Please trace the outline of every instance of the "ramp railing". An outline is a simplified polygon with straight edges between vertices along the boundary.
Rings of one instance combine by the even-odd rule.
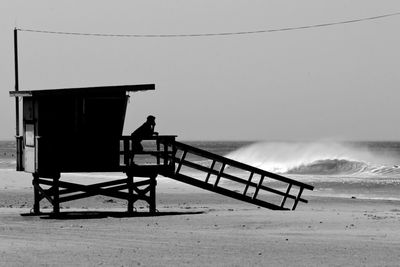
[[[171,153],[163,154],[169,158],[169,164],[175,164],[175,168],[167,172],[161,174],[176,180],[198,187],[267,208],[277,210],[294,210],[297,206],[299,202],[307,203],[308,201],[302,197],[304,189],[313,190],[313,186],[273,173],[197,148],[183,143],[164,139],[159,141],[170,148]]]

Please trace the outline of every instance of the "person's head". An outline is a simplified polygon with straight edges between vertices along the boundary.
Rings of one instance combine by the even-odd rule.
[[[151,125],[155,125],[155,117],[151,115],[150,114],[147,118],[147,123],[150,123]]]

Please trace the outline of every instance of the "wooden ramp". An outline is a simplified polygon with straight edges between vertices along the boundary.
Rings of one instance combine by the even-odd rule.
[[[168,151],[172,152],[163,155],[168,157],[168,163],[174,167],[160,172],[160,174],[178,181],[236,199],[274,210],[294,210],[300,201],[306,203],[309,201],[301,197],[304,189],[313,190],[313,186],[250,166],[234,160],[182,143],[175,141],[161,141]]]

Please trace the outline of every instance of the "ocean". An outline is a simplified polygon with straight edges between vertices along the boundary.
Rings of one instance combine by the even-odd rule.
[[[293,179],[315,186],[314,191],[305,190],[304,195],[309,196],[320,196],[365,199],[400,200],[400,142],[341,142],[329,141],[307,142],[248,142],[226,141],[189,141],[183,143],[220,155]],[[15,169],[16,160],[15,141],[0,141],[0,170],[7,170],[8,173]],[[109,176],[113,179],[117,174],[106,174],[101,173],[102,178]],[[99,174],[94,173],[84,175],[94,177]]]
[[[315,196],[322,196],[367,199],[400,200],[400,142],[345,142],[322,141],[318,142],[260,142],[249,144],[236,148],[225,156],[268,171],[280,174],[286,177],[310,184],[315,187],[314,191],[305,191],[304,195]]]

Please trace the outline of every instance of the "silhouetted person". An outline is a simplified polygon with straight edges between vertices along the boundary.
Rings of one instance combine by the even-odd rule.
[[[155,121],[155,117],[151,115],[150,114],[147,118],[146,122],[144,123],[131,134],[131,135],[133,142],[133,151],[136,152],[141,152],[143,151],[143,147],[141,143],[142,140],[150,137],[154,135],[158,135],[158,133],[154,131],[155,125],[156,125]]]

